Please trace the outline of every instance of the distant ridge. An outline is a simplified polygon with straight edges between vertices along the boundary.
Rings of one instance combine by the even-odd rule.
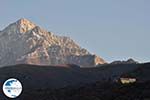
[[[140,63],[136,61],[131,58],[125,61],[123,61],[117,60],[119,61],[114,61],[110,64],[136,64]]]

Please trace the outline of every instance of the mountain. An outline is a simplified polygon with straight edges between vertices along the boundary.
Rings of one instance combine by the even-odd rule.
[[[123,61],[117,60],[119,61],[114,61],[110,64],[136,64],[140,63],[136,61],[131,58],[125,61]]]
[[[68,37],[62,36],[58,36],[54,34],[51,32],[49,32],[26,19],[22,18],[23,19],[20,19],[16,22],[11,24],[7,27],[4,30],[0,31],[0,66],[12,65],[19,64],[27,64],[44,65],[48,65],[67,64],[74,64],[82,66],[93,66],[106,63],[103,59],[97,56],[90,53],[85,49],[76,44],[73,40]]]

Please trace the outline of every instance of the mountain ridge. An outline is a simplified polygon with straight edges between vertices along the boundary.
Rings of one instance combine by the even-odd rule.
[[[118,60],[111,62],[111,64],[138,64],[140,62],[133,60],[135,59],[130,58],[125,61],[123,60],[124,61]]]
[[[75,41],[70,38],[65,36],[58,36],[51,32],[49,32],[28,20],[24,18],[20,19],[14,23],[10,24],[10,25],[0,32],[0,48],[2,48],[0,51],[0,56],[1,60],[0,62],[1,66],[9,65],[14,64],[33,64],[42,65],[69,64],[76,64],[82,66],[91,66],[99,64],[102,64],[107,63],[104,60],[96,55],[91,54],[91,53],[74,42]]]

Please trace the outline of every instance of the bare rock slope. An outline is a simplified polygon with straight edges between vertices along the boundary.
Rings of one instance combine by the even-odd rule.
[[[46,31],[46,30],[41,28],[35,24],[28,20],[23,18],[14,23],[11,24],[7,27],[4,30],[0,31],[0,66],[12,65],[17,64],[29,64],[44,65],[48,65],[67,64],[76,64],[82,66],[91,66],[99,64],[103,64],[106,63],[103,59],[97,56],[90,53],[85,49],[76,44],[73,40],[68,37],[55,35],[51,32]]]

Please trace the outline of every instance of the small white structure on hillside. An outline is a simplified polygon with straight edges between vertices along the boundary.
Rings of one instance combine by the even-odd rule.
[[[120,78],[120,80],[122,84],[126,84],[135,83],[137,81],[136,78]]]

